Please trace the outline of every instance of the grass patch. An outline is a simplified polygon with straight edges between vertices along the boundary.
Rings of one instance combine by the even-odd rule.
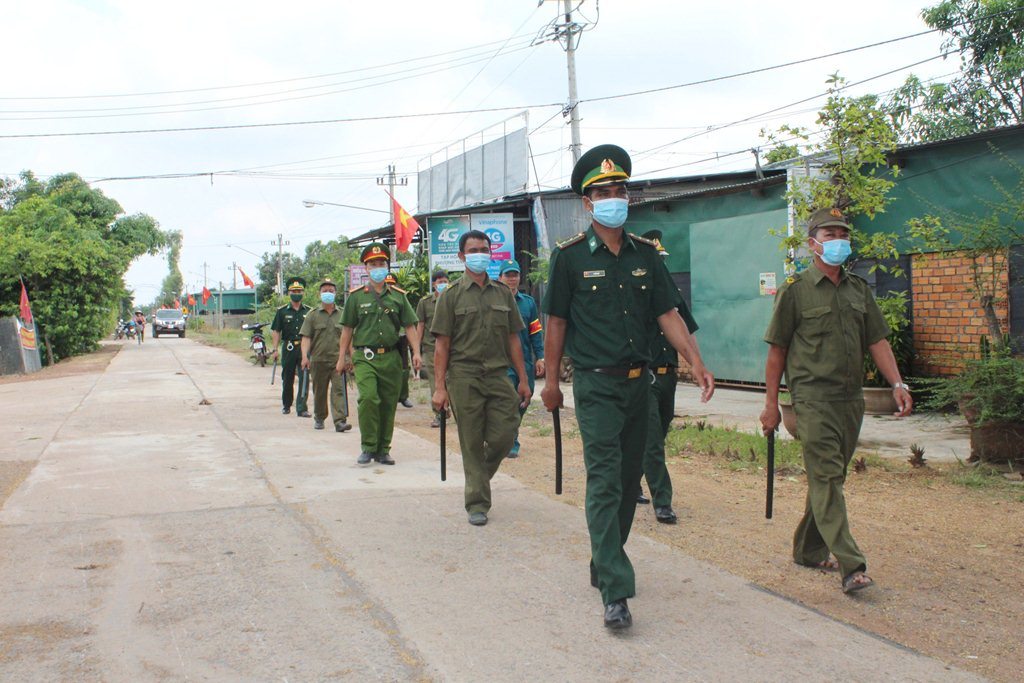
[[[735,471],[750,471],[767,466],[767,439],[761,436],[740,431],[731,427],[714,427],[701,421],[696,423],[685,423],[680,427],[670,430],[666,440],[666,453],[670,456],[678,456],[685,452],[702,454],[725,458],[729,469]],[[777,439],[775,446],[775,467],[780,474],[796,474],[804,471],[799,442]]]
[[[189,329],[187,335],[206,345],[222,348],[245,357],[251,357],[252,355],[249,345],[250,334],[246,331],[227,329],[223,330],[205,329],[199,330]]]
[[[969,489],[1008,493],[1019,502],[1024,502],[1024,486],[1017,480],[1009,480],[1005,475],[1008,470],[983,463],[966,463],[962,462],[947,471],[947,477],[952,483]]]

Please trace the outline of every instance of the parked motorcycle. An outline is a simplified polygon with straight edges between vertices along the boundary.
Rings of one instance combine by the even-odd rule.
[[[267,346],[265,340],[262,330],[266,323],[254,323],[252,324],[243,324],[242,329],[250,331],[251,335],[250,340],[250,346],[255,356],[256,360],[261,367],[265,367],[268,356]]]

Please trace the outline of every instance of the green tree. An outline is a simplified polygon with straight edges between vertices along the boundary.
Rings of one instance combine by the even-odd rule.
[[[165,233],[167,254],[168,272],[161,284],[161,290],[154,302],[154,307],[172,306],[175,299],[179,298],[183,290],[184,280],[179,266],[182,240],[182,235],[180,231],[169,231]]]
[[[257,296],[262,301],[269,301],[274,299],[273,295],[276,287],[278,270],[278,252],[265,252],[257,265],[257,270],[259,283],[257,287]],[[301,258],[289,252],[283,252],[281,255],[282,275],[286,281],[289,277],[303,276],[304,263]],[[283,283],[286,290],[288,282]]]
[[[121,308],[125,290],[123,276],[132,260],[144,253],[155,253],[163,243],[164,237],[153,220],[141,214],[117,218],[122,209],[116,201],[91,188],[75,174],[63,174],[41,184],[30,172],[24,172],[17,181],[6,180],[0,199],[0,316],[16,313],[20,293],[19,278],[23,278],[29,290],[34,314],[49,362],[93,349],[97,341],[108,334]]]
[[[949,82],[926,85],[913,75],[886,100],[884,108],[907,141],[926,141],[967,134],[997,126],[1024,122],[1024,7],[1019,0],[944,0],[923,10],[921,15],[927,26],[941,30],[945,37],[942,49],[957,51],[960,59],[960,73]]]

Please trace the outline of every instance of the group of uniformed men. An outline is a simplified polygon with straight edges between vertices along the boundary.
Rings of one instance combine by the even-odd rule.
[[[305,282],[296,277],[289,286],[292,302],[279,310],[272,326],[275,345],[284,342],[282,412],[290,412],[296,367],[309,368],[314,391],[314,428],[323,429],[329,400],[336,431],[349,430],[344,372],[355,372],[362,448],[357,463],[395,464],[390,452],[397,403],[408,401],[408,354],[398,347],[406,339],[414,372],[427,371],[436,425],[450,410],[456,419],[465,475],[464,501],[470,525],[485,526],[492,503],[490,482],[504,458],[519,455],[518,430],[538,377],[545,377],[541,398],[549,412],[563,406],[559,378],[563,353],[572,359],[575,412],[583,444],[586,473],[586,517],[591,540],[590,581],[603,597],[605,627],[622,630],[633,623],[626,600],[636,595],[635,573],[624,548],[633,520],[642,475],[647,477],[658,522],[676,523],[664,446],[673,413],[679,354],[687,361],[704,402],[712,397],[716,385],[693,336],[698,327],[665,265],[659,232],[640,237],[622,230],[628,216],[630,157],[620,146],[602,145],[586,153],[574,167],[570,184],[593,219],[588,230],[558,244],[551,254],[549,278],[542,308],[547,317],[546,340],[535,300],[518,290],[521,272],[516,260],[502,262],[498,283],[487,276],[492,246],[486,233],[472,230],[461,235],[458,255],[466,273],[452,284],[444,270],[432,273],[431,291],[413,311],[404,292],[389,282],[389,248],[373,242],[360,253],[370,282],[351,291],[341,311],[335,306],[336,286],[327,278],[319,286],[322,305],[313,311],[301,304]],[[784,371],[794,400],[808,474],[807,509],[794,537],[794,560],[802,565],[840,570],[845,593],[871,585],[864,560],[849,531],[842,488],[863,415],[859,376],[864,349],[869,351],[894,390],[902,416],[913,406],[886,339],[888,329],[865,282],[841,267],[849,253],[849,224],[837,209],[817,212],[808,225],[808,248],[813,254],[813,267],[788,280],[778,293],[772,321],[764,340],[771,344],[766,369],[766,406],[760,421],[766,434],[778,427],[778,388]],[[300,387],[296,413],[308,418],[305,396]]]

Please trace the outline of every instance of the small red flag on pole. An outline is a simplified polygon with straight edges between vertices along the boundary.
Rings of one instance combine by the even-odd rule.
[[[237,267],[242,276],[243,281],[243,285],[248,288],[255,288],[255,284],[244,271],[241,267]]]
[[[19,312],[21,319],[25,326],[31,328],[33,325],[33,319],[26,288],[24,282],[21,280],[21,294]]]
[[[202,292],[202,302],[205,306],[211,295],[210,290],[204,285]]]
[[[405,211],[393,196],[388,193],[393,203],[393,211],[395,219],[394,224],[395,232],[396,248],[398,252],[405,253],[409,251],[409,247],[416,233],[420,228],[419,224],[409,213]]]
[[[196,304],[196,300],[194,296],[195,295],[189,294],[187,298],[187,299],[189,306],[194,307]]]

